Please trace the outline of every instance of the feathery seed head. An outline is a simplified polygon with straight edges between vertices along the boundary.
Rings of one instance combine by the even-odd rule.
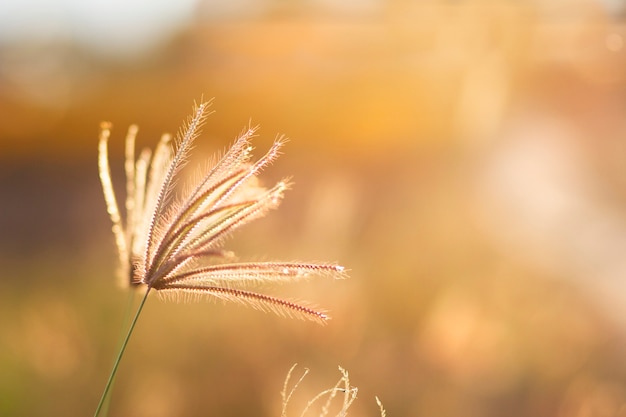
[[[314,273],[340,278],[345,277],[343,266],[325,263],[273,262],[232,262],[233,254],[220,248],[224,239],[241,226],[264,215],[279,205],[289,184],[287,179],[268,189],[259,185],[257,175],[280,155],[280,150],[286,141],[282,138],[277,139],[266,154],[255,162],[251,162],[251,139],[258,128],[248,127],[222,157],[211,162],[191,186],[176,187],[177,179],[188,158],[193,141],[198,135],[208,113],[209,101],[196,106],[192,114],[176,137],[174,150],[169,136],[164,134],[154,151],[145,149],[135,158],[135,139],[138,129],[134,125],[129,128],[126,139],[125,156],[126,189],[125,218],[121,216],[111,179],[107,145],[110,135],[111,123],[101,123],[98,164],[107,210],[111,218],[119,259],[121,276],[126,285],[147,287],[164,293],[177,293],[212,296],[219,299],[243,303],[262,310],[323,322],[329,319],[327,315],[301,304],[253,291],[248,287],[261,283],[299,280]]]

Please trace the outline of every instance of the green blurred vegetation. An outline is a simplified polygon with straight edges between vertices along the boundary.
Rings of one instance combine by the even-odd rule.
[[[244,259],[335,260],[350,269],[350,280],[333,282],[322,279],[275,291],[329,308],[333,319],[327,327],[288,320],[221,303],[175,304],[150,298],[123,360],[113,394],[110,416],[279,416],[282,383],[293,362],[311,368],[302,401],[336,382],[337,364],[347,369],[360,394],[351,415],[379,415],[374,396],[381,398],[389,416],[626,416],[626,257],[626,58],[624,13],[610,13],[604,2],[423,1],[379,1],[353,13],[318,3],[263,2],[258,13],[211,20],[209,3],[199,3],[197,18],[160,48],[133,59],[110,60],[68,41],[2,43],[0,54],[0,416],[91,415],[109,373],[122,326],[128,296],[115,286],[115,248],[97,177],[96,148],[99,121],[110,120],[114,126],[111,143],[116,179],[121,182],[123,138],[129,123],[139,124],[139,145],[153,145],[163,131],[175,132],[199,96],[214,97],[214,110],[195,149],[195,159],[225,148],[250,120],[261,125],[257,146],[264,150],[279,132],[291,138],[283,157],[264,174],[268,181],[292,174],[294,185],[280,209],[237,234],[227,245]]]

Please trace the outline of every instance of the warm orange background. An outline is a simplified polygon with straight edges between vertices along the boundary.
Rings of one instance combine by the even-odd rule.
[[[378,415],[374,396],[381,397],[389,416],[496,416],[569,417],[626,415],[626,27],[623,13],[608,13],[607,2],[423,1],[378,1],[369,7],[340,10],[317,2],[260,2],[255,12],[210,20],[210,3],[199,4],[196,19],[157,49],[133,59],[108,59],[69,41],[3,43],[0,53],[0,416],[79,416],[93,413],[113,360],[128,297],[114,285],[115,250],[97,176],[96,153],[99,121],[113,122],[112,155],[117,181],[121,181],[123,136],[129,123],[140,124],[139,145],[152,146],[163,131],[175,132],[197,99],[214,97],[213,110],[193,157],[201,159],[231,142],[249,121],[260,124],[259,153],[279,132],[291,138],[284,155],[263,176],[269,182],[291,175],[295,184],[280,209],[237,234],[227,245],[244,259],[335,260],[350,269],[349,281],[314,280],[306,285],[275,289],[276,293],[308,300],[329,309],[334,319],[325,328],[219,303],[177,304],[150,298],[120,369],[109,416],[280,416],[280,392],[287,370],[295,361],[313,370],[302,391],[302,401],[338,380],[337,364],[346,368],[360,391],[351,415]]]

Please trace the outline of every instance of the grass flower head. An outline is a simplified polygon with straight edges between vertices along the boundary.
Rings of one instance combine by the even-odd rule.
[[[119,275],[128,286],[143,286],[164,293],[205,295],[246,304],[259,309],[321,322],[328,320],[327,314],[302,304],[260,293],[251,288],[260,283],[300,280],[314,273],[343,277],[343,267],[327,263],[275,262],[236,262],[232,253],[222,248],[223,240],[241,226],[264,215],[279,205],[289,184],[286,179],[269,188],[261,187],[257,175],[278,157],[285,140],[277,139],[267,153],[255,162],[251,162],[251,140],[257,128],[247,128],[223,156],[209,164],[193,183],[184,187],[176,187],[181,169],[186,163],[194,140],[198,135],[208,113],[209,102],[198,105],[177,136],[173,150],[171,136],[164,134],[154,151],[145,148],[136,158],[135,149],[136,126],[131,126],[126,137],[125,157],[126,187],[125,218],[123,222],[111,180],[107,144],[110,134],[110,126],[107,122],[102,125],[99,144],[99,170],[108,212],[111,218],[119,257],[120,268]]]
[[[324,274],[339,278],[344,276],[343,267],[329,263],[279,262],[237,262],[232,253],[223,249],[223,242],[233,231],[277,207],[290,184],[284,179],[269,189],[260,185],[257,175],[277,158],[285,141],[278,138],[263,157],[253,162],[251,141],[256,129],[247,127],[224,155],[209,162],[192,183],[178,188],[178,178],[187,162],[192,145],[209,112],[210,103],[204,102],[197,106],[174,140],[168,135],[163,136],[154,150],[145,149],[136,157],[135,150],[136,126],[131,126],[126,137],[125,154],[126,194],[123,219],[112,184],[108,154],[108,143],[112,125],[103,122],[100,132],[98,166],[107,209],[113,224],[113,231],[119,256],[119,276],[125,286],[145,288],[145,292],[119,351],[94,416],[99,416],[129,340],[149,293],[154,290],[162,294],[178,294],[209,297],[245,304],[261,310],[323,323],[329,319],[325,313],[301,303],[261,293],[255,289],[259,284],[300,280],[312,274]]]

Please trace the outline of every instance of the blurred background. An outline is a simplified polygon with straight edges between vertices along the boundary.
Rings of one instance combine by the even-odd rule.
[[[114,0],[3,0],[0,9],[0,416],[92,415],[106,380],[122,330],[128,295],[115,285],[116,252],[97,174],[97,136],[100,121],[112,121],[111,156],[115,182],[122,185],[122,148],[128,124],[139,124],[139,146],[153,146],[163,132],[176,132],[197,99],[214,97],[213,110],[193,155],[200,160],[225,148],[250,121],[261,126],[257,155],[280,133],[291,138],[284,155],[262,176],[268,184],[290,174],[295,184],[280,209],[240,231],[226,245],[243,259],[334,260],[350,269],[349,281],[321,279],[271,292],[310,301],[331,311],[333,320],[325,327],[213,302],[175,303],[149,299],[117,376],[110,416],[280,416],[282,382],[293,362],[312,369],[288,412],[295,416],[310,397],[339,380],[337,365],[345,367],[360,392],[350,415],[379,416],[374,396],[381,397],[388,416],[626,416],[626,4],[620,0],[448,1],[332,0]]]

